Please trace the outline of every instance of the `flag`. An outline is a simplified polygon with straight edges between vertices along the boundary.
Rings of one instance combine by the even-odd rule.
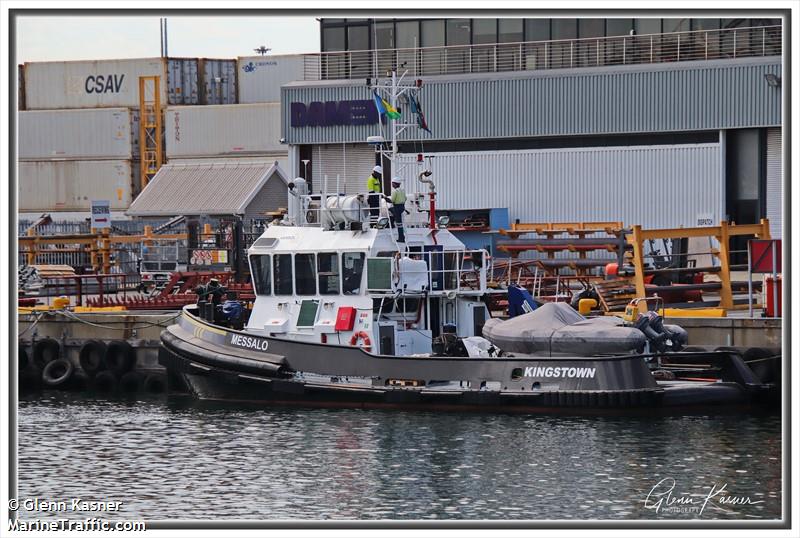
[[[377,110],[380,115],[385,115],[391,119],[395,120],[400,118],[401,116],[398,110],[393,107],[390,103],[378,95],[377,91],[373,89],[373,98],[375,102]]]
[[[429,129],[420,105],[419,103],[413,95],[409,94],[408,99],[411,110],[417,117],[417,125],[422,129],[430,133],[431,133],[430,129]]]

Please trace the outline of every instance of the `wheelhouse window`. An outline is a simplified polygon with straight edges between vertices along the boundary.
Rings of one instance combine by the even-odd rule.
[[[339,262],[337,253],[317,253],[317,264],[319,295],[337,295],[340,293],[339,288]]]
[[[295,285],[297,295],[316,295],[316,281],[315,254],[295,254],[295,266],[296,276]]]
[[[342,256],[343,293],[350,295],[357,295],[361,293],[361,283],[364,266],[365,254],[360,252],[344,252]]]
[[[273,256],[273,269],[275,284],[275,295],[292,295],[293,291],[292,260],[291,254],[277,254]]]
[[[271,274],[271,261],[269,255],[254,255],[250,257],[252,277],[253,284],[257,295],[271,295],[272,291]]]

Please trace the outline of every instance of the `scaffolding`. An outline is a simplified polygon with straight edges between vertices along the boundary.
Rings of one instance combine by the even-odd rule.
[[[140,124],[139,129],[140,153],[141,157],[140,164],[140,180],[141,188],[144,189],[150,180],[155,176],[163,162],[162,147],[162,129],[160,91],[160,76],[141,76],[139,80]]]

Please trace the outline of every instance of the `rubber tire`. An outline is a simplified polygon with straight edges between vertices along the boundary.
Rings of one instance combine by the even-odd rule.
[[[119,385],[122,392],[127,393],[137,393],[142,391],[143,383],[143,376],[139,372],[131,371],[124,374],[120,379]]]
[[[688,345],[681,349],[681,351],[686,352],[710,352],[715,349],[711,346]]]
[[[53,388],[61,386],[68,382],[74,371],[74,367],[70,361],[66,359],[57,359],[47,363],[42,372],[42,380],[46,386]]]
[[[28,354],[26,349],[22,345],[18,345],[18,371],[20,374],[27,369],[30,362]]]
[[[60,358],[61,352],[61,346],[57,340],[50,338],[43,338],[35,343],[33,347],[33,362],[40,368],[44,369],[48,363]]]
[[[87,391],[90,387],[91,383],[91,379],[89,375],[85,372],[80,370],[76,370],[73,374],[69,384],[69,389],[75,391],[82,392]]]
[[[135,354],[131,345],[124,341],[112,341],[107,346],[103,361],[106,368],[112,371],[120,376],[130,371],[134,364],[135,360]]]
[[[111,371],[104,370],[97,373],[93,381],[94,392],[107,393],[115,392],[118,387],[118,377]]]
[[[82,369],[87,373],[91,375],[105,368],[104,358],[107,347],[104,342],[96,340],[87,340],[81,348],[79,354],[79,362]]]
[[[143,385],[145,391],[150,394],[162,394],[166,392],[167,386],[167,380],[166,376],[158,374],[150,374],[145,377]]]

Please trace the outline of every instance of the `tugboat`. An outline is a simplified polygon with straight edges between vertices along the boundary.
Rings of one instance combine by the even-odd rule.
[[[446,217],[437,218],[435,182],[421,159],[414,192],[408,196],[403,242],[399,242],[398,226],[389,217],[384,199],[377,211],[368,204],[367,194],[341,194],[338,183],[330,193],[327,178],[319,193],[310,193],[306,181],[299,177],[289,184],[289,207],[287,217],[270,225],[247,251],[256,300],[249,310],[214,282],[201,289],[198,304],[185,307],[177,322],[162,332],[159,362],[183,378],[190,392],[199,399],[291,405],[533,412],[707,411],[711,407],[736,410],[766,401],[774,386],[761,383],[735,351],[680,353],[686,339],[679,327],[665,326],[650,313],[631,327],[609,319],[585,320],[565,303],[538,307],[522,293],[525,313],[508,321],[493,320],[487,306],[489,294],[513,291],[489,288],[493,261],[486,250],[470,250],[446,229]],[[402,101],[418,117],[415,125],[390,122],[391,144],[380,137],[369,137],[383,159],[389,159],[395,172],[402,166],[397,158],[397,134],[405,128],[425,125],[417,97],[422,81],[406,85],[393,72],[390,79],[372,87],[378,105],[395,110]]]

